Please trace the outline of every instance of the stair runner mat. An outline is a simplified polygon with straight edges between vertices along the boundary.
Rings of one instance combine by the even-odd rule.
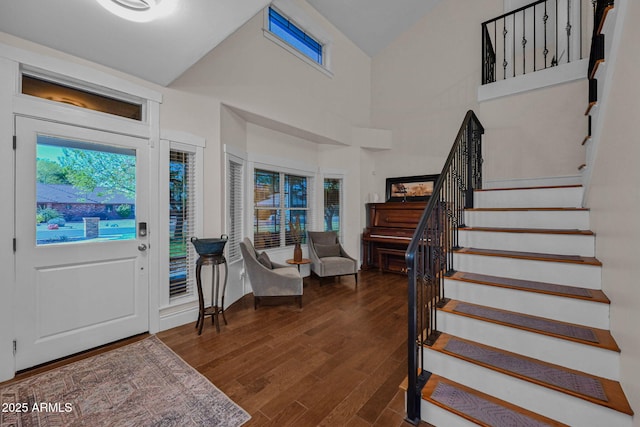
[[[479,282],[487,282],[505,286],[522,288],[526,289],[535,290],[557,294],[561,294],[578,296],[592,298],[592,296],[588,290],[583,288],[540,282],[489,276],[473,273],[460,273],[460,278],[467,280]]]
[[[454,311],[484,318],[516,326],[519,326],[570,338],[578,339],[595,343],[599,343],[597,336],[590,328],[564,323],[554,321],[542,318],[528,316],[517,313],[496,310],[486,307],[473,305],[459,302],[453,310]]]
[[[439,382],[431,395],[431,399],[440,403],[458,412],[492,426],[499,427],[503,426],[508,427],[512,426],[525,427],[548,427],[550,424],[545,423],[485,399],[481,397],[455,387],[447,383]]]
[[[516,355],[494,350],[483,346],[478,346],[468,342],[459,340],[452,337],[444,347],[445,351],[509,372],[532,379],[602,401],[607,402],[608,398],[601,383],[597,378],[572,372],[527,358],[523,358]]]

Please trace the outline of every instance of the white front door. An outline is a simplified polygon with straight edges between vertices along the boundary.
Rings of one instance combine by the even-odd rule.
[[[148,219],[148,140],[28,118],[16,117],[17,146],[16,151],[15,209],[16,261],[15,323],[16,327],[16,371],[149,330],[148,272],[146,223]]]

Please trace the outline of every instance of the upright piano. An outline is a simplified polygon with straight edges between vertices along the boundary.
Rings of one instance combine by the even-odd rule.
[[[401,273],[406,273],[405,252],[410,242],[424,210],[426,206],[426,201],[418,202],[397,202],[367,203],[366,208],[367,213],[366,224],[362,237],[363,255],[363,263],[362,270],[375,269],[382,271]]]

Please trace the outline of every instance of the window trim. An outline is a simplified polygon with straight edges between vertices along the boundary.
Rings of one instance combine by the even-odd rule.
[[[291,17],[292,13],[283,12],[280,8],[269,5],[263,11],[263,33],[264,37],[273,42],[316,69],[329,77],[334,77],[330,67],[331,49],[331,43],[325,39],[316,36],[315,32],[310,31],[304,26],[297,23],[295,19]],[[322,45],[322,53],[323,63],[321,64],[315,61],[285,41],[269,30],[269,9],[272,8],[279,14],[290,21],[295,25]]]
[[[182,132],[162,131],[160,136],[159,167],[160,186],[159,191],[159,206],[168,206],[169,200],[168,188],[170,153],[171,149],[195,154],[195,181],[194,185],[195,201],[195,224],[194,231],[195,235],[201,235],[203,230],[203,194],[202,190],[204,177],[203,172],[203,149],[205,145],[204,139]],[[190,307],[198,302],[197,292],[170,298],[169,293],[169,233],[164,231],[169,229],[169,210],[159,209],[158,244],[160,248],[158,267],[158,280],[162,285],[158,287],[159,291],[159,306],[161,318],[172,311],[168,309],[177,308],[186,305]]]
[[[246,195],[245,224],[245,233],[254,241],[253,225],[254,217],[254,182],[255,170],[259,169],[299,176],[303,176],[310,180],[307,184],[307,197],[308,211],[311,216],[307,223],[307,227],[316,228],[318,202],[316,194],[316,187],[319,177],[316,167],[302,162],[289,159],[272,157],[265,155],[248,153],[248,160],[245,173],[246,181],[245,187]],[[274,252],[284,250],[289,250],[286,245],[275,248],[264,249],[268,252]],[[305,247],[306,243],[301,244]]]
[[[345,200],[345,176],[342,174],[323,174],[321,183],[322,187],[322,229],[324,230],[325,226],[324,219],[324,205],[325,207],[324,190],[325,180],[329,179],[340,180],[339,203],[340,208],[339,213],[339,228],[338,237],[341,243],[344,241],[344,214],[345,206],[344,207]]]
[[[256,249],[265,250],[276,250],[288,248],[293,246],[293,244],[287,244],[287,240],[286,236],[287,230],[287,222],[286,224],[287,211],[293,211],[304,210],[306,213],[305,232],[314,228],[314,208],[313,189],[315,174],[310,174],[297,172],[293,172],[272,166],[258,167],[254,165],[252,171],[251,188],[252,197],[252,207],[251,211],[252,224],[255,224],[256,215],[256,210],[274,210],[280,212],[280,216],[279,245],[265,248],[257,246],[256,241],[255,227],[251,226],[253,241]],[[254,196],[256,183],[256,171],[262,171],[279,175],[279,191],[278,206],[263,208],[256,208]],[[286,207],[285,197],[286,193],[286,184],[287,176],[302,178],[306,179],[306,186],[307,190],[306,197],[306,207],[302,208],[298,207]],[[302,245],[306,245],[306,235],[303,239]]]

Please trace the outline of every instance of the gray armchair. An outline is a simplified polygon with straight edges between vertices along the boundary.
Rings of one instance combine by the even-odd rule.
[[[265,297],[294,296],[298,302],[302,308],[303,281],[301,276],[296,267],[274,263],[269,260],[265,253],[258,254],[255,250],[253,245],[249,239],[245,238],[239,245],[243,256],[245,269],[250,281],[254,296],[254,309],[256,309],[261,299]]]
[[[316,232],[308,231],[308,240],[309,256],[311,260],[311,270],[319,277],[324,277],[349,275],[353,274],[357,285],[357,275],[358,269],[356,260],[348,255],[340,244],[336,231]]]

